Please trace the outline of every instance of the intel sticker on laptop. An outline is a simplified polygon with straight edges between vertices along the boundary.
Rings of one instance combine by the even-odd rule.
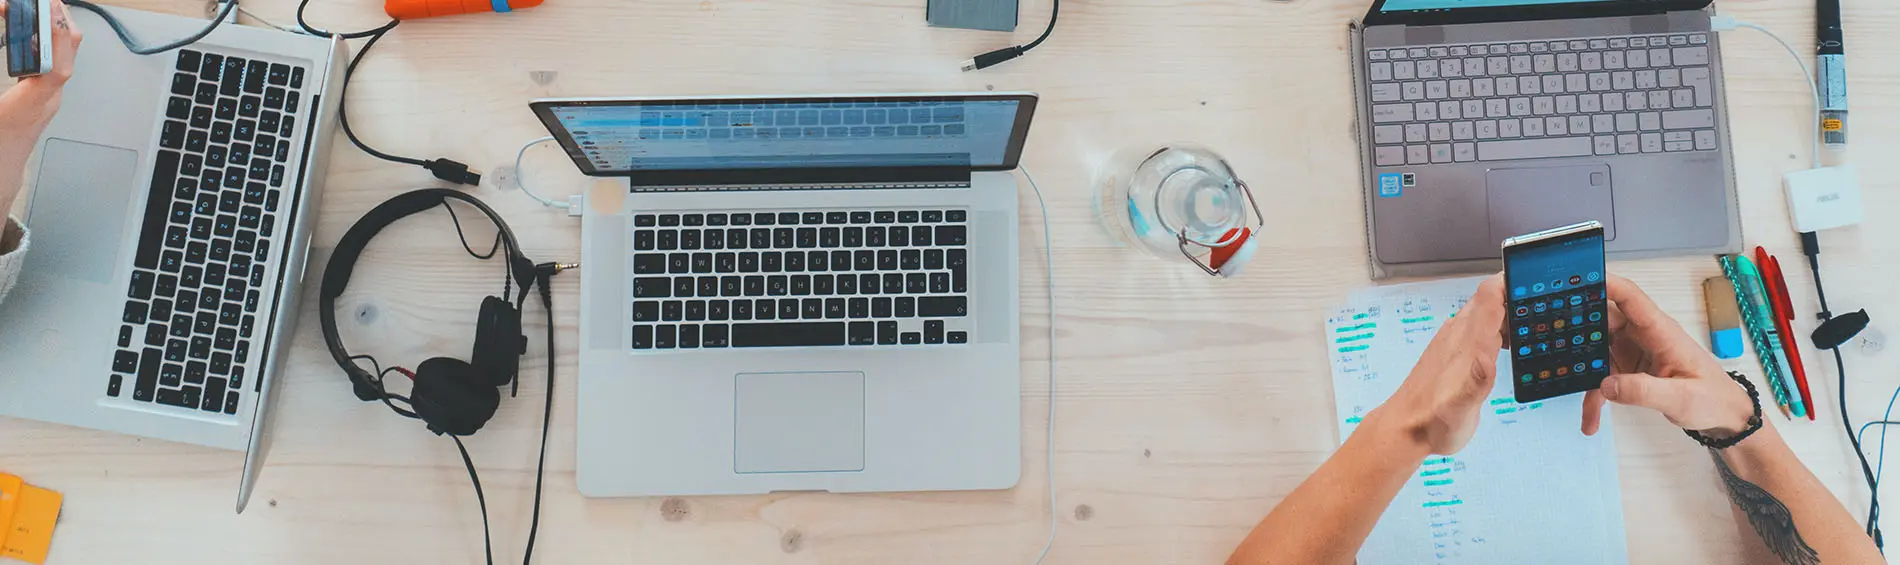
[[[1409,174],[1395,173],[1381,173],[1378,178],[1378,193],[1381,198],[1392,198],[1402,196],[1405,177]]]

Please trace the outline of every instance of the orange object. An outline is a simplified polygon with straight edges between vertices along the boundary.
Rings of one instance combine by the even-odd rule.
[[[540,5],[543,0],[385,0],[385,11],[390,17],[400,20],[404,20],[483,12],[506,12]]]
[[[29,485],[22,485],[13,518],[5,539],[4,546],[0,546],[0,556],[7,557],[35,564],[44,563],[50,548],[54,528],[58,518],[63,499],[61,493]]]

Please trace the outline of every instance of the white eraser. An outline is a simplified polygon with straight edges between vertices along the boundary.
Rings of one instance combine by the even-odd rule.
[[[1785,176],[1784,180],[1792,223],[1797,232],[1812,232],[1857,224],[1865,219],[1857,170],[1851,164],[1793,172]]]

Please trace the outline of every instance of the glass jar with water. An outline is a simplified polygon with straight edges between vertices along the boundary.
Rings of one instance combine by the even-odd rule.
[[[1157,148],[1130,148],[1117,153],[1097,180],[1097,213],[1110,235],[1133,247],[1163,259],[1192,262],[1211,275],[1232,277],[1251,256],[1254,246],[1251,237],[1265,221],[1248,188],[1224,158],[1204,147],[1190,144],[1171,144]],[[1248,228],[1250,215],[1256,227]]]

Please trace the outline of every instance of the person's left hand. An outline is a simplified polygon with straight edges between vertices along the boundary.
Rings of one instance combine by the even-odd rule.
[[[21,78],[15,85],[0,94],[0,148],[10,148],[16,145],[30,146],[50,122],[60,106],[63,87],[73,75],[77,52],[84,35],[62,0],[52,0],[50,15],[52,26],[53,68],[43,74]],[[0,3],[0,22],[7,17],[4,6]]]
[[[1493,388],[1499,352],[1503,346],[1502,330],[1505,310],[1504,285],[1501,274],[1484,281],[1463,309],[1442,326],[1403,384],[1378,411],[1389,411],[1412,441],[1421,442],[1432,454],[1448,455],[1458,451],[1468,444],[1478,425],[1482,404]]]

